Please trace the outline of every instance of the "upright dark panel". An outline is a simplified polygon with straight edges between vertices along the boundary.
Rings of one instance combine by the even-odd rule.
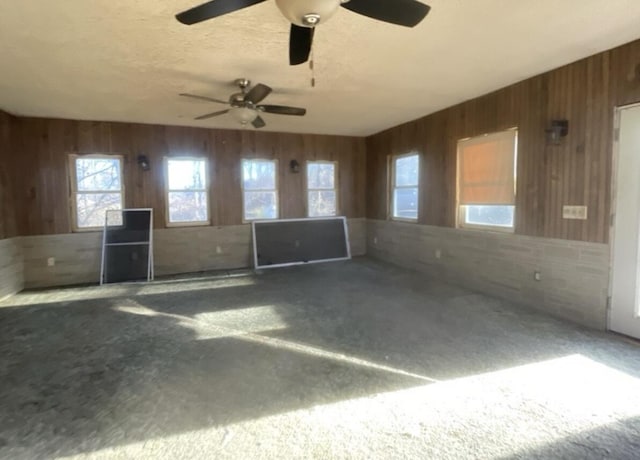
[[[132,281],[147,281],[153,279],[153,260],[151,227],[152,221],[152,209],[126,209],[117,211],[107,211],[103,240],[102,283],[110,283]]]
[[[113,283],[133,281],[147,281],[149,269],[149,245],[118,245],[116,246],[107,246],[105,252],[104,279],[104,283]]]
[[[261,221],[253,223],[254,250],[254,262],[256,268],[263,268],[349,259],[350,255],[346,222],[344,217],[330,218],[296,219],[273,221]]]

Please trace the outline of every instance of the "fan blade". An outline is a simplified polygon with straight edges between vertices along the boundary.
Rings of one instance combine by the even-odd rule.
[[[431,7],[415,0],[351,0],[340,5],[351,11],[371,18],[390,23],[408,27],[414,27],[422,21],[430,11]]]
[[[195,120],[201,120],[211,118],[228,113],[230,109],[225,109],[227,110],[224,110],[207,114],[196,117]]]
[[[244,97],[244,101],[249,102],[253,104],[257,104],[269,95],[272,91],[272,89],[266,85],[262,84],[258,84],[252,88]]]
[[[298,65],[308,61],[312,45],[315,28],[302,27],[292,24],[290,31],[290,48],[289,53],[290,65]]]
[[[213,98],[202,96],[194,95],[183,93],[182,93],[178,95],[185,97],[186,97],[213,102],[225,104],[229,104],[229,102]]]
[[[263,119],[259,116],[252,121],[252,125],[257,129],[264,127],[266,124]]]
[[[180,22],[186,25],[191,25],[213,18],[245,8],[264,1],[266,0],[213,0],[180,13],[176,15],[176,19]]]
[[[304,116],[306,113],[306,109],[302,108],[274,105],[261,105],[256,108],[266,113],[285,115]]]

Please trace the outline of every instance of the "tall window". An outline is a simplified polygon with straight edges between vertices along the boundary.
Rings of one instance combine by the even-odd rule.
[[[242,169],[243,205],[243,214],[244,220],[274,219],[278,218],[277,170],[277,162],[274,160],[242,160]]]
[[[517,139],[517,130],[514,129],[458,141],[458,199],[459,209],[458,222],[460,227],[493,228],[491,229],[512,231],[514,227],[516,171]]]
[[[393,219],[408,220],[418,220],[419,185],[419,169],[420,160],[418,154],[407,154],[407,155],[392,156],[392,178],[391,215]]]
[[[333,216],[337,215],[336,162],[316,161],[318,162],[308,162],[306,175],[307,181],[307,202],[308,216],[312,217]]]
[[[205,158],[178,157],[176,158],[165,158],[167,187],[167,225],[209,224],[208,189],[207,164]]]
[[[122,177],[122,157],[114,155],[88,155],[84,156],[70,155],[71,184],[73,199],[72,203],[73,211],[72,216],[74,229],[79,230],[99,228],[105,224],[105,211],[112,209],[122,209],[124,200],[124,187]]]

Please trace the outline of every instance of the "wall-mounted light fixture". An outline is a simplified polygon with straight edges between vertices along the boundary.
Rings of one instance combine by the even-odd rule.
[[[545,130],[546,134],[547,144],[556,145],[560,144],[562,138],[568,135],[569,124],[568,120],[551,120],[551,126]]]
[[[139,155],[137,158],[137,162],[140,167],[143,171],[147,171],[150,170],[150,164],[148,159],[146,155]]]
[[[295,160],[291,160],[289,165],[290,167],[290,171],[293,173],[299,173],[300,169],[300,166],[297,160],[293,159]]]

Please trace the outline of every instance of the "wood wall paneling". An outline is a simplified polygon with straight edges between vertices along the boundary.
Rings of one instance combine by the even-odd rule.
[[[388,214],[387,159],[389,155],[414,151],[422,154],[421,171],[422,185],[418,223],[450,227],[455,226],[456,146],[459,139],[518,126],[519,133],[516,232],[526,235],[607,243],[609,227],[613,121],[614,107],[640,101],[640,40],[574,63],[366,138],[272,133],[249,130],[230,131],[151,125],[12,117],[0,112],[0,238],[21,235],[64,233],[71,231],[66,160],[69,153],[119,153],[125,156],[124,169],[127,207],[154,207],[156,228],[165,226],[164,156],[179,155],[206,156],[210,161],[212,225],[234,225],[242,222],[242,199],[240,183],[240,158],[273,158],[279,160],[280,214],[283,218],[299,217],[305,214],[304,174],[291,174],[288,169],[289,160],[330,160],[339,162],[340,210],[347,216],[386,219]],[[558,146],[546,146],[544,130],[552,118],[567,118],[570,123],[570,135]],[[563,204],[588,205],[588,221],[571,221],[562,219]],[[151,170],[145,173],[137,167],[136,156],[146,154],[151,162]]]
[[[14,178],[13,163],[15,148],[13,132],[17,120],[0,110],[0,239],[10,238],[17,235],[17,229],[15,201],[13,197],[13,180]]]
[[[302,164],[308,159],[336,160],[339,164],[340,184],[340,210],[348,217],[365,217],[365,190],[366,158],[364,138],[274,133],[245,130],[240,131],[119,123],[27,118],[21,118],[16,132],[21,141],[16,170],[23,172],[21,181],[14,188],[18,198],[18,227],[21,235],[54,234],[71,232],[67,162],[68,154],[111,153],[124,155],[125,203],[127,207],[154,207],[154,224],[156,228],[165,228],[165,198],[163,157],[168,156],[203,156],[208,159],[211,183],[210,202],[212,226],[233,225],[242,223],[242,199],[240,179],[240,162],[242,158],[273,158],[279,161],[280,218],[304,217],[305,213],[304,174],[289,172],[288,162],[294,158]],[[137,157],[140,153],[146,155],[151,163],[151,171],[142,171],[137,164]]]
[[[455,225],[456,169],[456,143],[461,139],[518,126],[518,141],[516,234],[604,243],[608,242],[611,179],[613,114],[615,107],[640,101],[640,40],[582,60],[422,118],[379,133],[367,139],[367,218],[387,219],[387,156],[413,150],[423,155],[423,178],[419,222],[424,224],[451,227]],[[544,129],[552,119],[569,119],[569,134],[560,145],[546,145]],[[588,219],[584,221],[562,219],[562,205],[588,205]]]

